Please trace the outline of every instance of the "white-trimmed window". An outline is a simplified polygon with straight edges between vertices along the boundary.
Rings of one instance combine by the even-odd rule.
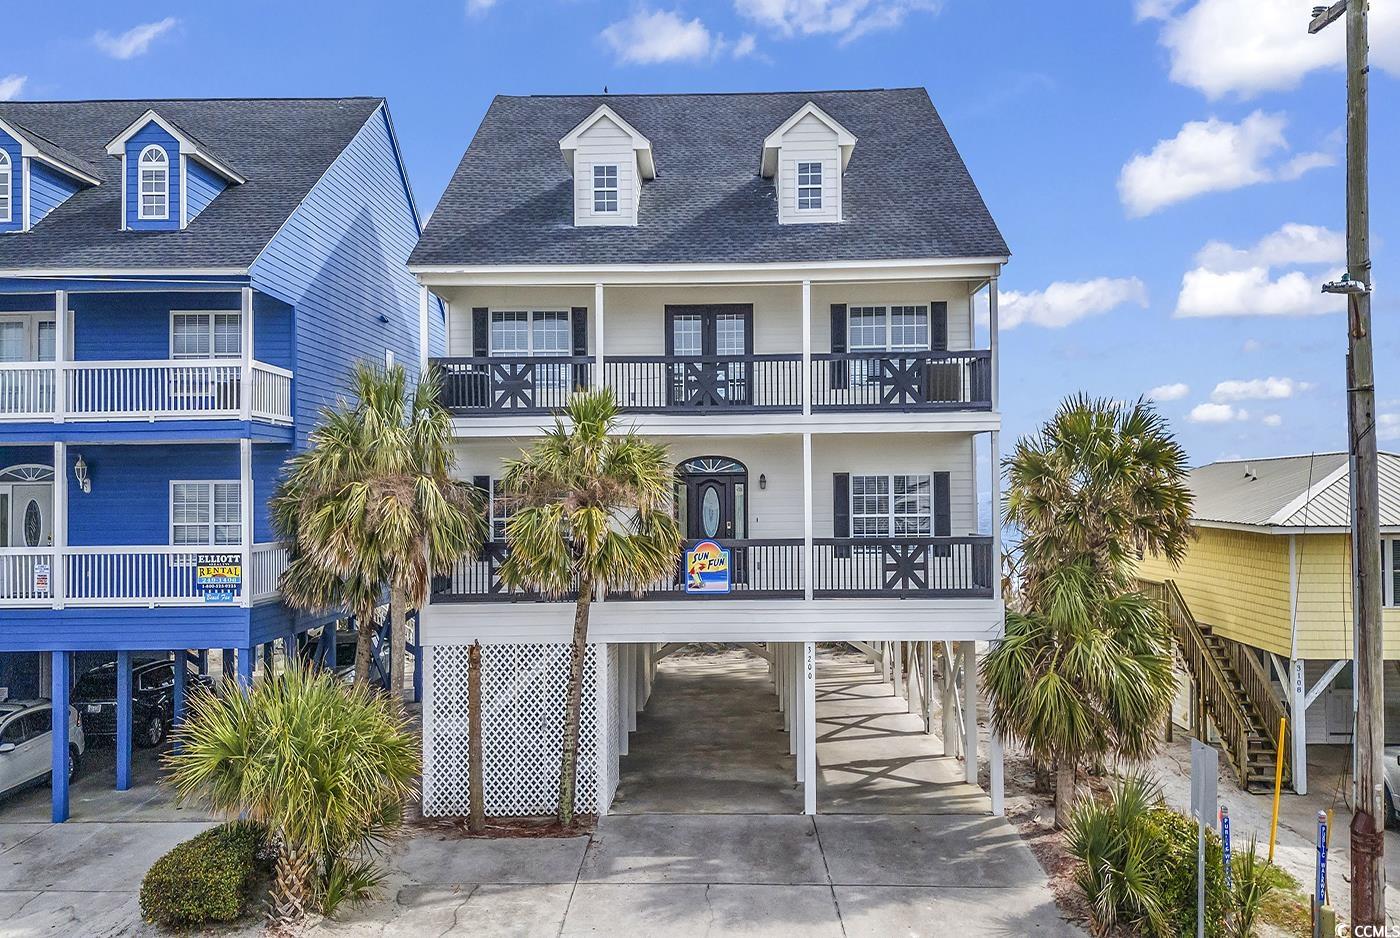
[[[10,222],[12,218],[13,168],[10,157],[6,151],[0,149],[0,222]]]
[[[566,310],[503,311],[498,310],[491,313],[489,350],[492,356],[569,356],[572,351],[570,313]]]
[[[617,213],[619,209],[618,186],[618,166],[613,164],[593,166],[593,204],[595,213]]]
[[[171,358],[176,359],[240,358],[242,353],[242,318],[239,312],[200,311],[196,312],[173,312],[171,320]]]
[[[933,529],[932,476],[926,474],[861,475],[850,476],[850,517],[852,537],[930,537]]]
[[[171,542],[172,546],[228,546],[241,544],[242,539],[240,483],[233,481],[177,481],[171,483],[170,496]]]
[[[139,203],[138,218],[142,220],[165,220],[169,218],[169,164],[167,155],[164,149],[154,144],[142,149],[138,162],[139,172]]]
[[[928,305],[893,305],[889,306],[851,306],[849,312],[848,338],[850,351],[905,351],[928,350],[930,345]]]
[[[1400,607],[1400,537],[1383,538],[1382,543],[1383,564],[1385,572],[1383,579],[1383,603],[1388,606]]]
[[[822,206],[822,162],[798,162],[797,167],[797,210],[802,211],[820,210]]]
[[[502,493],[503,480],[499,478],[492,478],[490,482],[489,515],[491,527],[490,532],[490,540],[501,543],[506,542],[506,534],[505,527],[509,518],[513,513]]]

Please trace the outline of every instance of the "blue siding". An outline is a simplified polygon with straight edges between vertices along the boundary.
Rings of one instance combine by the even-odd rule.
[[[186,196],[187,224],[193,221],[227,186],[225,179],[191,158],[187,163],[186,182],[188,188]]]
[[[447,355],[446,306],[445,302],[435,296],[430,296],[429,323],[429,357],[440,357]]]
[[[252,460],[252,475],[254,487],[254,542],[268,542],[276,540],[270,520],[269,503],[281,478],[282,465],[293,454],[290,446],[261,445],[253,447]]]
[[[296,305],[295,409],[298,441],[303,444],[320,408],[345,393],[351,368],[360,358],[383,363],[385,350],[392,350],[397,360],[414,373],[418,357],[418,289],[405,263],[420,234],[385,115],[382,109],[365,125],[256,261],[251,272],[255,283]]]
[[[79,361],[165,359],[170,358],[170,311],[175,310],[219,310],[236,311],[241,307],[238,292],[189,292],[184,293],[108,294],[70,294],[69,304],[74,313],[74,359]],[[258,321],[255,317],[255,346]]]
[[[292,369],[294,359],[293,338],[294,308],[288,304],[267,295],[255,292],[253,300],[254,318],[254,357],[264,363],[287,369]]]
[[[238,447],[234,444],[202,444],[177,446],[71,446],[68,454],[72,461],[80,452],[90,469],[92,492],[83,494],[69,472],[69,543],[73,546],[164,545],[170,544],[169,513],[170,481],[175,480],[237,480],[239,476]]]
[[[31,161],[29,168],[30,180],[30,227],[37,225],[50,211],[59,206],[83,186],[78,181],[40,162]]]
[[[34,464],[48,466],[52,466],[53,447],[40,445],[28,446],[19,446],[0,446],[0,470],[22,464]]]
[[[8,221],[0,220],[0,232],[11,232],[23,230],[23,175],[22,148],[20,142],[0,130],[0,149],[4,150],[10,159],[12,199],[12,210]]]
[[[180,226],[180,161],[178,141],[152,121],[128,139],[125,146],[126,166],[124,185],[127,229],[135,230],[177,230]],[[166,152],[169,175],[169,214],[166,220],[140,220],[139,215],[139,157],[145,147],[153,144],[159,146]]]
[[[5,628],[0,634],[0,651],[59,650],[91,651],[195,649],[241,647],[248,642],[250,613],[257,610],[236,606],[150,607],[97,608],[69,607],[61,610],[43,609],[14,609],[6,611]]]

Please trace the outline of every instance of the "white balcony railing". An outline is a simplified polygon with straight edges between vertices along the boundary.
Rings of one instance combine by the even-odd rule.
[[[220,360],[86,361],[55,363],[0,363],[0,419],[49,419],[63,421],[104,420],[146,420],[192,418],[239,418],[244,412],[242,361],[224,359]],[[292,372],[254,360],[251,364],[250,417],[279,423],[290,423]],[[56,392],[57,373],[64,374],[62,402]]]
[[[89,606],[196,606],[206,604],[204,592],[196,585],[198,555],[211,552],[237,552],[238,548],[193,548],[161,546],[69,547],[57,555],[53,548],[0,548],[0,607]],[[243,586],[234,591],[234,604],[242,604],[245,589],[253,604],[277,598],[279,577],[288,564],[285,549],[278,543],[253,544],[249,568],[243,572]]]

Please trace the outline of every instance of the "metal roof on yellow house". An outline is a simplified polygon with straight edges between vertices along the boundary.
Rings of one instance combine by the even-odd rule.
[[[1335,452],[1283,457],[1218,461],[1192,470],[1189,483],[1195,498],[1193,521],[1200,525],[1244,528],[1285,533],[1326,533],[1350,530],[1349,498],[1350,482],[1347,454]],[[1381,452],[1379,476],[1381,529],[1385,531],[1400,531],[1400,454]]]

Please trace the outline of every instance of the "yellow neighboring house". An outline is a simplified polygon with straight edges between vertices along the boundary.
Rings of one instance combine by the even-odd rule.
[[[1352,735],[1352,596],[1348,458],[1344,452],[1302,456],[1217,462],[1192,470],[1190,483],[1195,499],[1193,519],[1199,534],[1182,565],[1175,569],[1160,557],[1146,556],[1140,563],[1140,576],[1149,581],[1173,581],[1190,612],[1227,677],[1225,683],[1244,687],[1235,696],[1252,696],[1247,708],[1262,731],[1277,713],[1287,712],[1290,720],[1294,789],[1305,793],[1307,743],[1347,743]],[[1380,454],[1381,528],[1386,659],[1400,659],[1400,455]],[[1389,736],[1400,736],[1400,686],[1400,672],[1386,674],[1387,727]],[[1205,709],[1217,725],[1231,720],[1218,700],[1213,708],[1207,694]],[[1198,675],[1192,677],[1209,684],[1214,664]]]

